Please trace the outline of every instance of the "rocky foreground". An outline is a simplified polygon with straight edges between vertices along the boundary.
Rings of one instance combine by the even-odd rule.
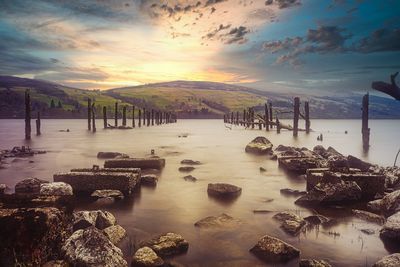
[[[114,152],[99,153],[99,158],[106,158],[104,167],[93,166],[93,168],[73,169],[69,172],[54,174],[54,183],[30,177],[18,183],[13,194],[6,194],[7,185],[0,185],[0,266],[26,265],[41,266],[129,266],[174,266],[170,258],[185,253],[189,250],[189,242],[179,234],[170,232],[155,236],[142,242],[132,251],[132,255],[123,255],[121,248],[122,241],[128,238],[126,231],[111,213],[100,210],[88,211],[75,209],[76,203],[81,196],[88,197],[94,201],[101,199],[116,201],[129,197],[140,186],[157,186],[158,178],[151,170],[157,170],[165,167],[165,160],[154,156],[150,158],[130,158],[126,155]],[[349,208],[353,216],[380,225],[380,237],[391,242],[400,242],[400,169],[396,167],[385,168],[365,162],[353,156],[344,156],[331,147],[327,149],[319,145],[313,149],[289,147],[281,145],[274,149],[272,143],[264,137],[257,137],[246,147],[245,152],[267,157],[266,160],[278,160],[279,167],[306,180],[305,192],[284,187],[280,193],[298,197],[295,204],[312,208],[317,211],[319,207],[339,206]],[[321,259],[301,259],[301,250],[282,240],[270,235],[263,235],[248,251],[265,263],[274,264],[298,261],[299,266],[332,266],[328,261]],[[317,213],[304,218],[288,210],[274,213],[273,218],[288,235],[297,236],[309,227],[332,224],[332,219]],[[194,223],[195,228],[238,228],[243,222],[224,213],[218,216],[209,216]],[[234,185],[220,183],[208,184],[206,191],[210,197],[222,199],[239,198],[243,189]],[[400,266],[400,254],[394,254],[384,257],[372,266]],[[182,160],[179,172],[189,172],[202,163],[192,160]],[[196,178],[190,175],[185,175],[184,180],[195,182]],[[355,204],[366,207],[365,209],[351,209]],[[363,229],[367,235],[369,229]]]

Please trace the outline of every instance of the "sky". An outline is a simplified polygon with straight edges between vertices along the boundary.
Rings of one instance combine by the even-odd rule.
[[[259,89],[281,92],[311,92],[317,94],[332,94],[369,91],[373,80],[388,81],[390,74],[400,70],[400,0],[394,0],[123,0],[87,0],[83,1],[65,0],[0,0],[0,74],[53,81],[68,86],[89,89],[104,89],[178,80],[211,81],[242,85]]]

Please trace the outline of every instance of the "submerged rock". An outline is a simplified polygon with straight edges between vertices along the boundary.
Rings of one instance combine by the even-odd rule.
[[[202,162],[198,161],[187,159],[185,159],[181,161],[181,164],[190,165],[200,165],[201,163]]]
[[[119,225],[113,225],[104,229],[103,232],[108,239],[114,244],[116,245],[117,244],[126,236],[126,230],[122,227]]]
[[[70,221],[70,214],[63,210],[52,207],[43,207],[41,208],[28,208],[0,209],[0,250],[1,254],[0,263],[1,266],[14,266],[18,263],[28,266],[41,266],[49,260],[60,256],[62,242],[71,234]]]
[[[387,215],[390,215],[398,211],[400,211],[400,190],[398,190],[388,194],[381,199],[380,200],[370,201],[367,206],[372,210],[378,212],[382,212]]]
[[[179,170],[181,172],[190,172],[194,170],[195,168],[196,167],[189,166],[185,166],[183,167],[179,167],[178,171]]]
[[[164,262],[151,248],[147,247],[142,247],[136,251],[133,257],[132,267],[160,267],[164,266]]]
[[[44,183],[40,184],[40,194],[43,195],[66,196],[74,195],[73,194],[73,190],[71,186],[70,185],[63,182],[53,182],[51,183]]]
[[[48,181],[43,180],[36,178],[29,178],[18,182],[15,186],[15,193],[20,194],[34,194],[32,195],[40,194],[40,190],[41,184],[46,183],[48,183]]]
[[[300,254],[299,250],[291,245],[277,238],[267,235],[263,236],[254,247],[250,249],[251,252],[261,259],[267,262],[286,262],[293,259],[298,258]]]
[[[366,211],[353,209],[352,212],[356,217],[363,220],[381,225],[383,225],[385,222],[385,218],[382,216],[369,212]]]
[[[306,194],[307,193],[306,191],[302,191],[288,188],[285,188],[280,190],[280,193],[284,195],[301,196]]]
[[[259,168],[260,172],[266,172],[267,170],[263,167],[261,167]]]
[[[142,243],[141,247],[148,247],[152,249],[158,255],[162,257],[166,257],[180,254],[184,253],[188,250],[189,244],[181,235],[173,233],[166,233],[168,234],[161,235],[143,243]]]
[[[306,221],[304,220],[299,216],[293,213],[289,212],[279,212],[273,216],[273,218],[282,222],[281,226],[284,231],[292,235],[298,235],[299,233],[303,228],[306,225]]]
[[[301,259],[299,265],[299,267],[331,267],[331,266],[328,262],[324,260],[306,259]]]
[[[197,178],[191,175],[188,175],[183,177],[185,181],[187,181],[196,182],[197,180]]]
[[[142,175],[141,178],[141,182],[142,184],[152,186],[156,186],[158,181],[158,179],[157,175],[153,174],[145,174],[147,175]]]
[[[380,237],[400,242],[400,211],[390,216],[387,220],[380,232]]]
[[[102,159],[106,159],[123,158],[129,158],[129,156],[125,154],[118,152],[98,152],[97,157],[97,158]]]
[[[160,158],[156,157],[151,157],[153,158],[134,158],[118,159],[114,159],[106,160],[104,164],[104,168],[131,168],[152,169],[162,169],[165,165],[165,159]]]
[[[91,195],[91,197],[100,198],[112,198],[118,200],[120,200],[124,198],[124,196],[122,192],[118,190],[95,190]]]
[[[216,183],[214,184],[210,183],[209,185],[208,183],[208,188],[207,190],[208,194],[213,196],[220,197],[236,197],[240,195],[242,190],[241,188],[234,185],[222,183]]]
[[[295,203],[298,204],[310,205],[315,204],[323,204],[344,203],[358,201],[361,199],[362,192],[359,186],[354,182],[342,182],[338,183],[319,183],[311,190],[305,195],[299,198]]]
[[[94,227],[89,227],[89,228],[77,230],[67,239],[62,248],[66,259],[72,266],[128,266],[127,262],[124,260],[122,251],[117,247],[100,231]]]
[[[400,253],[393,253],[395,254],[388,255],[384,257],[374,264],[372,267],[395,267],[400,266]]]
[[[223,228],[233,228],[238,226],[242,223],[241,221],[230,216],[224,213],[216,217],[215,216],[211,216],[204,218],[200,220],[194,224],[196,227],[203,228],[214,228],[218,227]]]
[[[264,154],[268,154],[272,152],[272,149],[273,145],[267,138],[260,136],[258,137],[257,137],[253,140],[246,146],[245,150],[247,153]]]

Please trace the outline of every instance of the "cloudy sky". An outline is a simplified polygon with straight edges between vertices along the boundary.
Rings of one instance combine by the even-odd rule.
[[[239,84],[261,89],[279,91],[311,91],[317,93],[328,93],[362,91],[368,90],[372,80],[389,80],[389,74],[400,70],[400,0],[151,0],[87,0],[83,1],[67,0],[0,0],[0,74],[49,80],[71,86],[92,89],[100,89],[176,80],[202,80]]]

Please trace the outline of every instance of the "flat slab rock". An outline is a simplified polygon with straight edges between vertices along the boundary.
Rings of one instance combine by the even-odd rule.
[[[200,220],[194,224],[196,227],[203,228],[234,228],[242,224],[243,223],[239,220],[234,218],[224,213],[218,216],[211,216],[204,218]]]
[[[384,217],[373,213],[361,210],[359,210],[353,209],[352,212],[353,215],[358,218],[363,220],[381,225],[383,225],[385,222],[386,221]]]
[[[299,265],[299,267],[331,267],[331,266],[328,262],[324,260],[308,259],[301,259]]]
[[[139,174],[141,173],[141,169],[139,168],[99,168],[95,167],[97,168],[77,168],[71,169],[71,172],[105,172],[103,173],[112,172],[120,172],[125,173],[123,172],[139,173]]]
[[[380,232],[380,237],[400,242],[400,211],[387,218],[387,220]]]
[[[374,264],[372,267],[395,267],[400,266],[400,253],[393,253],[395,254],[388,255],[384,257]]]
[[[260,136],[258,137],[257,137],[248,144],[247,145],[245,148],[245,152],[249,153],[260,154],[268,154],[272,152],[272,149],[273,145],[267,138]]]
[[[160,267],[164,266],[164,262],[151,248],[147,247],[143,247],[138,249],[135,253],[133,257],[132,266],[135,267]]]
[[[151,169],[162,169],[165,165],[165,159],[159,158],[128,158],[126,159],[114,159],[106,160],[104,164],[105,169],[106,168],[132,168]]]
[[[161,257],[166,257],[181,254],[186,252],[189,248],[189,244],[181,235],[174,233],[167,233],[156,237],[141,244],[141,247],[148,247],[152,249],[155,253]]]
[[[262,237],[254,247],[250,249],[251,252],[261,259],[267,262],[286,262],[299,257],[301,252],[293,246],[277,238],[267,235]]]
[[[188,165],[200,165],[201,163],[202,162],[198,161],[187,159],[185,159],[181,161],[181,164]]]
[[[184,167],[179,167],[178,171],[179,170],[181,172],[190,172],[196,169],[194,168],[196,167],[188,166],[182,166]]]
[[[91,195],[91,197],[100,198],[113,198],[119,200],[124,198],[124,196],[122,192],[118,190],[95,190]]]
[[[243,189],[239,187],[234,185],[222,183],[210,183],[209,185],[208,183],[208,188],[207,190],[208,194],[213,196],[220,197],[236,197],[240,195],[242,190]]]
[[[89,227],[89,228],[77,230],[67,239],[62,247],[62,250],[65,256],[67,262],[74,266],[128,266],[127,262],[124,260],[122,251],[111,242],[101,231],[94,227]]]

